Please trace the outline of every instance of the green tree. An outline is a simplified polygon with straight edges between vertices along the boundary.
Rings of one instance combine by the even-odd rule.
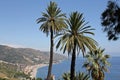
[[[75,79],[73,80],[90,80],[90,76],[89,75],[82,72],[79,72],[79,73],[75,75]],[[70,73],[64,73],[62,77],[63,79],[64,80],[70,80]]]
[[[52,69],[53,55],[54,40],[54,38],[53,40],[54,34],[55,34],[61,30],[64,29],[62,28],[66,26],[66,25],[64,21],[65,17],[65,14],[61,13],[61,9],[56,6],[58,5],[54,2],[50,1],[50,3],[47,8],[46,10],[47,11],[42,13],[42,17],[41,17],[37,19],[37,23],[42,23],[40,27],[40,30],[44,32],[42,33],[44,33],[48,36],[50,32],[50,44],[51,42],[50,49],[50,55],[49,66],[48,71],[47,80],[50,80],[51,73]]]
[[[86,34],[89,34],[94,35],[93,31],[92,33],[91,30],[95,30],[93,29],[89,26],[86,26],[87,22],[86,24],[85,21],[83,17],[83,14],[81,14],[77,12],[73,12],[70,14],[70,18],[67,21],[67,26],[69,26],[65,28],[62,32],[57,35],[59,39],[58,40],[58,44],[57,42],[56,48],[59,48],[59,46],[61,51],[62,49],[64,54],[67,50],[69,56],[69,54],[72,54],[71,67],[70,73],[71,77],[70,76],[71,80],[74,80],[75,74],[75,67],[76,53],[79,53],[80,51],[81,50],[83,54],[83,57],[86,51],[86,47],[87,48],[90,50],[95,49],[96,47],[97,42],[93,39],[87,36]]]
[[[101,18],[101,23],[103,27],[103,29],[106,33],[107,31],[108,40],[117,40],[120,33],[120,8],[118,4],[117,5],[117,1],[108,1],[107,9],[104,9],[106,10],[102,13]]]
[[[62,76],[63,80],[70,80],[70,73],[64,73]]]
[[[83,66],[84,67],[85,67],[87,71],[88,69],[88,71],[91,76],[93,80],[104,80],[104,75],[105,77],[104,72],[107,72],[108,71],[107,67],[111,65],[110,64],[107,60],[110,56],[109,55],[105,55],[104,53],[104,49],[101,49],[99,48],[93,51],[91,51],[85,56],[86,60],[86,61]]]
[[[80,73],[76,75],[76,80],[90,80],[90,76],[89,75],[82,72],[80,72]]]

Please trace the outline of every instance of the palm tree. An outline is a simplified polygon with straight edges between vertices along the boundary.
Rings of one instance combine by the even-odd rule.
[[[71,80],[73,80],[75,76],[75,67],[76,53],[79,53],[80,51],[81,50],[83,54],[83,57],[86,51],[86,47],[87,48],[90,50],[95,49],[93,48],[97,48],[96,47],[97,42],[93,39],[85,35],[85,34],[89,34],[93,35],[95,34],[90,31],[95,29],[90,28],[90,26],[86,26],[87,23],[85,23],[83,16],[84,15],[77,12],[72,12],[74,13],[71,13],[70,17],[67,21],[67,26],[69,26],[65,28],[64,31],[63,31],[57,35],[59,37],[58,42],[56,46],[57,50],[60,46],[60,50],[64,50],[63,51],[64,54],[67,50],[68,54],[72,54],[71,67],[70,76],[71,74]]]
[[[79,72],[75,77],[75,79],[73,80],[90,80],[90,76],[89,75],[82,72]],[[70,73],[64,73],[62,77],[63,77],[63,80],[70,80]]]
[[[99,48],[93,51],[91,51],[84,57],[87,59],[83,66],[84,67],[87,69],[93,80],[104,80],[104,72],[107,72],[108,71],[107,66],[110,66],[110,64],[107,60],[109,57],[109,55],[104,55],[104,49],[101,49]]]
[[[53,53],[54,39],[53,41],[54,34],[55,34],[61,30],[64,29],[62,28],[66,26],[66,25],[64,21],[65,17],[65,14],[61,13],[61,9],[56,6],[58,5],[54,2],[50,1],[50,3],[47,8],[46,10],[46,14],[45,12],[42,13],[42,17],[41,17],[37,19],[37,23],[42,23],[40,26],[40,30],[44,32],[42,33],[44,33],[48,36],[50,32],[50,44],[51,42],[50,49],[50,55],[49,66],[48,71],[47,80],[51,80],[50,79],[52,68],[53,57]]]
[[[82,72],[81,72],[77,75],[76,76],[76,80],[90,80],[90,76],[89,75]]]
[[[63,80],[70,80],[70,73],[64,73],[62,76]]]

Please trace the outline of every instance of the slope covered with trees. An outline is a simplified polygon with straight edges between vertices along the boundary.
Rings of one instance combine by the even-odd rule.
[[[6,46],[0,45],[0,60],[10,63],[16,64],[20,64],[31,65],[43,63],[48,63],[49,60],[48,55],[49,57],[49,52],[41,52],[43,51],[27,48],[14,48]],[[57,62],[66,58],[66,57],[56,53],[55,55],[54,53],[54,62]]]

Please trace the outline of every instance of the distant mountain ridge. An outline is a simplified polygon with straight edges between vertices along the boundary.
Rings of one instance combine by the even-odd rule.
[[[0,60],[11,63],[18,64],[35,65],[33,64],[48,63],[49,61],[49,52],[43,52],[39,50],[37,50],[30,48],[15,48],[4,45],[0,45]],[[66,57],[62,55],[55,53],[54,54],[54,62],[60,62],[58,61],[66,59]]]

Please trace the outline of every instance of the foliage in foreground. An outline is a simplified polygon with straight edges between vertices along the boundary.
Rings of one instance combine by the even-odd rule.
[[[102,19],[101,23],[105,32],[107,32],[108,41],[109,40],[117,40],[119,38],[120,32],[120,7],[117,3],[117,0],[115,1],[116,0],[112,1],[113,0],[109,1],[108,2],[107,9],[104,9],[106,10],[102,13],[101,17],[101,21]]]
[[[6,78],[0,78],[0,80],[9,80]]]
[[[86,62],[84,63],[83,67],[85,67],[87,71],[88,71],[91,76],[93,80],[104,80],[105,74],[104,76],[104,72],[107,72],[108,71],[107,67],[111,65],[110,64],[108,61],[108,58],[111,56],[104,54],[104,49],[101,49],[99,48],[93,51],[91,51],[84,57],[86,58]]]
[[[90,80],[90,76],[89,75],[82,72],[79,73],[75,75],[75,79],[73,80]],[[64,73],[62,77],[63,79],[64,80],[70,80],[70,73]]]
[[[11,64],[2,62],[0,62],[0,80],[4,80],[8,79],[9,80],[9,79],[13,80],[11,79],[18,80],[21,78],[27,78],[25,79],[30,78],[30,76],[25,74],[25,73],[19,70],[18,71],[18,66],[16,65]],[[2,76],[3,75],[5,76]]]

